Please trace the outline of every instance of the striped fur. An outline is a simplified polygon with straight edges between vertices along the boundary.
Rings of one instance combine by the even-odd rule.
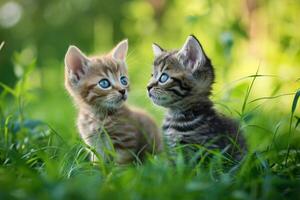
[[[116,154],[116,163],[125,164],[134,161],[136,158],[143,159],[146,153],[155,153],[160,151],[161,147],[161,140],[157,126],[151,118],[143,112],[135,109],[130,108],[124,104],[129,88],[129,84],[125,86],[120,83],[120,76],[127,76],[127,68],[125,60],[127,49],[119,50],[120,43],[111,53],[103,56],[90,58],[85,56],[80,50],[75,47],[70,47],[66,55],[65,61],[66,65],[65,70],[65,87],[72,97],[79,111],[77,121],[77,125],[81,136],[85,143],[95,149],[103,158],[108,159],[107,151],[115,150]],[[112,86],[108,89],[103,89],[97,83],[104,78],[108,79]],[[96,155],[93,154],[91,160],[96,161]],[[125,45],[123,40],[120,45]]]
[[[212,85],[214,81],[214,70],[210,60],[206,55],[199,41],[193,36],[189,36],[183,48],[179,50],[171,51],[166,51],[154,43],[153,47],[155,58],[153,68],[153,74],[147,88],[150,97],[155,104],[168,108],[168,112],[163,123],[163,131],[169,145],[174,148],[177,144],[199,144],[212,149],[218,148],[223,150],[228,149],[228,153],[234,157],[239,158],[242,154],[245,147],[244,140],[238,129],[239,126],[237,122],[220,114],[213,108],[213,104],[209,97],[211,93]],[[168,74],[170,78],[164,84],[159,81],[162,74]],[[231,141],[236,141],[236,145]]]

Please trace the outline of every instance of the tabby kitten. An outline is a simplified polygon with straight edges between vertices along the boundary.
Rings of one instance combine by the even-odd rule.
[[[79,111],[77,125],[81,136],[87,145],[94,147],[99,154],[106,159],[108,158],[104,151],[114,149],[116,153],[116,162],[122,164],[128,163],[134,161],[135,156],[142,160],[147,152],[151,153],[160,151],[161,145],[161,141],[157,126],[151,118],[141,111],[134,110],[124,105],[129,88],[129,82],[127,72],[127,68],[125,60],[129,43],[125,40],[117,45],[109,54],[98,57],[86,57],[76,46],[70,46],[65,56],[65,87],[72,97]],[[93,154],[91,160],[96,161],[96,155]]]
[[[199,144],[212,149],[221,149],[234,157],[240,156],[244,148],[244,141],[238,130],[238,125],[235,121],[220,114],[213,108],[213,104],[209,97],[211,93],[212,85],[214,81],[214,69],[209,58],[206,55],[201,45],[195,36],[191,35],[187,39],[181,50],[170,51],[166,51],[156,44],[152,45],[155,58],[152,77],[147,87],[149,96],[155,104],[168,108],[168,111],[163,124],[163,130],[168,143],[172,148],[178,144]],[[236,141],[235,145],[232,141]]]

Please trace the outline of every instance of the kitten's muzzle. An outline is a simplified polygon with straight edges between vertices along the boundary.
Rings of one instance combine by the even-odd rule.
[[[153,95],[150,93],[153,92],[153,88],[155,84],[151,83],[152,84],[147,85],[148,96],[151,98]]]
[[[147,88],[148,94],[150,91],[153,87],[153,85],[148,85]]]
[[[152,87],[149,91],[148,89],[148,96],[153,99],[161,100],[163,98],[159,95],[158,95],[156,91],[155,92],[153,88]]]
[[[148,96],[151,98],[153,95],[150,93],[154,90],[151,90],[152,88],[153,87],[149,88],[147,87],[148,92]]]
[[[118,91],[123,95],[125,95],[126,91],[125,89],[122,89]]]
[[[147,90],[149,94],[150,91],[153,87],[158,85],[158,83],[156,82],[152,82],[147,85]]]
[[[124,102],[127,98],[127,95],[125,94],[124,95],[123,94],[121,98]]]
[[[125,89],[121,89],[122,90],[119,90],[120,95],[121,93],[121,99],[125,101],[127,99],[126,90]]]

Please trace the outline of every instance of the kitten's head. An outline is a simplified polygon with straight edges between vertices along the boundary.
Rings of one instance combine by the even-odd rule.
[[[92,57],[92,58],[85,56],[76,46],[70,46],[65,56],[65,84],[66,88],[79,106],[84,105],[95,107],[99,109],[115,109],[121,106],[127,98],[127,94],[129,89],[129,83],[127,73],[127,67],[125,61],[128,48],[128,41],[124,40],[117,45],[109,54],[99,57]]]
[[[191,35],[187,39],[183,46],[180,50],[170,51],[166,51],[156,44],[152,45],[155,58],[152,77],[147,87],[149,96],[155,104],[165,107],[172,108],[184,108],[195,103],[208,99],[211,91],[211,87],[214,81],[214,71],[210,60],[206,55],[201,45],[195,36]]]

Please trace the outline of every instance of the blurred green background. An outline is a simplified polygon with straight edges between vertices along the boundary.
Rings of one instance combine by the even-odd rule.
[[[300,0],[239,0],[147,0],[143,1],[135,0],[53,0],[49,1],[35,0],[0,0],[0,199],[100,199],[204,199],[299,199],[300,178],[300,101]],[[157,156],[151,156],[142,166],[138,163],[125,167],[101,160],[95,166],[89,162],[86,147],[80,139],[75,125],[76,111],[71,99],[64,88],[64,56],[69,45],[75,45],[88,55],[97,55],[108,52],[120,41],[125,38],[129,38],[129,50],[127,59],[131,85],[128,104],[145,109],[150,113],[157,123],[161,124],[165,110],[152,104],[146,94],[146,86],[151,74],[153,58],[151,45],[153,41],[168,49],[180,48],[189,34],[197,36],[215,66],[216,76],[212,98],[217,109],[230,116],[239,120],[249,148],[244,160],[229,167],[227,159],[223,158],[222,152],[209,152],[200,148],[196,155],[202,157],[195,167],[195,161],[184,162],[183,155],[179,154],[173,164],[165,152]],[[205,157],[211,153],[212,159],[207,163]]]
[[[151,46],[152,42],[156,42],[166,49],[180,48],[188,35],[192,33],[197,36],[215,66],[217,78],[214,87],[213,98],[218,108],[227,114],[237,117],[242,108],[242,104],[250,79],[245,77],[254,75],[259,67],[258,74],[271,76],[263,76],[256,79],[249,101],[264,97],[273,97],[269,99],[261,99],[249,104],[250,107],[261,106],[261,111],[270,121],[265,121],[259,118],[257,122],[270,127],[274,127],[274,120],[286,115],[290,112],[293,95],[300,84],[300,30],[300,1],[288,0],[283,1],[271,0],[260,1],[256,0],[192,0],[188,1],[178,0],[127,0],[100,1],[94,0],[69,0],[59,1],[23,0],[5,1],[1,0],[0,5],[0,41],[6,42],[0,53],[0,81],[6,85],[13,86],[18,78],[22,77],[27,68],[34,62],[36,67],[27,80],[25,106],[23,112],[32,119],[38,119],[46,122],[58,132],[69,138],[77,138],[75,123],[76,111],[71,100],[64,89],[64,55],[69,45],[74,44],[87,54],[99,54],[107,52],[118,42],[125,38],[129,38],[129,51],[127,59],[130,73],[131,89],[129,100],[129,104],[147,109],[159,124],[162,121],[164,110],[152,104],[147,97],[145,88],[150,77],[153,58]],[[283,94],[290,94],[274,99],[272,98]],[[283,119],[286,123],[289,118]],[[299,109],[296,113],[299,117]]]

